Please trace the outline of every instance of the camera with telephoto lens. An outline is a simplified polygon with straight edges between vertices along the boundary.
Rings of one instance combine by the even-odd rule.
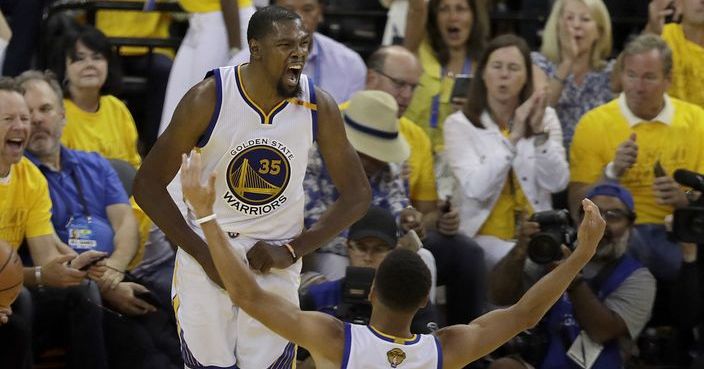
[[[343,321],[356,324],[367,325],[371,316],[372,307],[368,299],[375,273],[375,269],[371,268],[357,267],[347,266],[345,278],[342,288],[342,301],[336,309],[335,316]]]
[[[531,260],[538,264],[545,264],[562,259],[563,255],[561,245],[565,245],[571,249],[573,249],[576,238],[576,231],[570,224],[570,218],[568,212],[564,209],[560,210],[552,210],[534,213],[529,220],[538,223],[540,227],[540,231],[532,236],[528,245],[528,255]]]

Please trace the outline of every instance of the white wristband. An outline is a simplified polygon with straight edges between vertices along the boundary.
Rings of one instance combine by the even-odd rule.
[[[40,266],[35,266],[34,271],[35,281],[37,285],[37,287],[41,288],[43,287],[42,278],[42,270],[41,272],[42,267]]]
[[[196,219],[195,222],[200,225],[202,225],[202,224],[210,221],[216,219],[216,214],[214,213],[207,216],[200,218]]]
[[[605,177],[608,179],[613,180],[617,180],[618,178],[617,174],[615,173],[614,164],[612,160],[611,162],[609,162],[605,168],[604,173]]]

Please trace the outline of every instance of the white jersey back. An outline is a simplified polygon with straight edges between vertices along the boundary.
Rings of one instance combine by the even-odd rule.
[[[345,323],[345,346],[341,369],[387,369],[391,368],[408,369],[442,369],[442,352],[438,339],[431,335],[415,335],[410,339],[402,339],[385,335],[369,326]]]
[[[305,195],[302,185],[307,166],[308,152],[314,140],[317,122],[315,91],[312,82],[303,74],[300,78],[301,93],[298,98],[284,100],[267,114],[248,96],[243,85],[240,66],[222,67],[212,71],[217,83],[218,99],[211,123],[197,144],[201,149],[205,177],[215,170],[217,174],[214,210],[220,225],[227,232],[239,233],[255,238],[273,240],[292,238],[302,232]]]

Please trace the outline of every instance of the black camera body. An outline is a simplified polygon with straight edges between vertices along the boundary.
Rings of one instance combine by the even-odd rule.
[[[676,240],[681,242],[698,243],[704,243],[704,207],[693,206],[695,207],[687,207],[676,209],[673,218],[673,227],[672,232]]]
[[[565,209],[559,210],[551,210],[534,213],[529,220],[538,223],[540,227],[540,231],[532,236],[528,245],[528,255],[531,260],[538,264],[545,264],[562,259],[563,256],[561,246],[563,244],[572,249],[576,238],[576,231],[571,225],[569,214]]]
[[[677,241],[683,242],[698,243],[700,244],[704,242],[704,196],[699,196],[699,198],[691,200],[688,207],[676,209],[673,216],[673,225],[672,234]],[[687,186],[700,193],[704,193],[704,175],[683,169],[679,169],[674,172],[673,176],[676,181],[681,184]]]
[[[371,268],[357,267],[347,266],[345,278],[342,288],[342,300],[335,313],[336,317],[344,321],[356,324],[367,325],[371,316],[372,307],[368,299],[375,273],[375,269]]]

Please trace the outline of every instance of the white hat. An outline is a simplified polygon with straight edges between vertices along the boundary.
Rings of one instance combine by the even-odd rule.
[[[356,93],[351,97],[348,107],[343,113],[343,119],[346,127],[347,137],[355,150],[378,160],[391,163],[402,162],[410,156],[410,148],[406,140],[399,132],[399,124],[397,116],[398,106],[394,98],[386,92],[374,90],[364,90]]]

